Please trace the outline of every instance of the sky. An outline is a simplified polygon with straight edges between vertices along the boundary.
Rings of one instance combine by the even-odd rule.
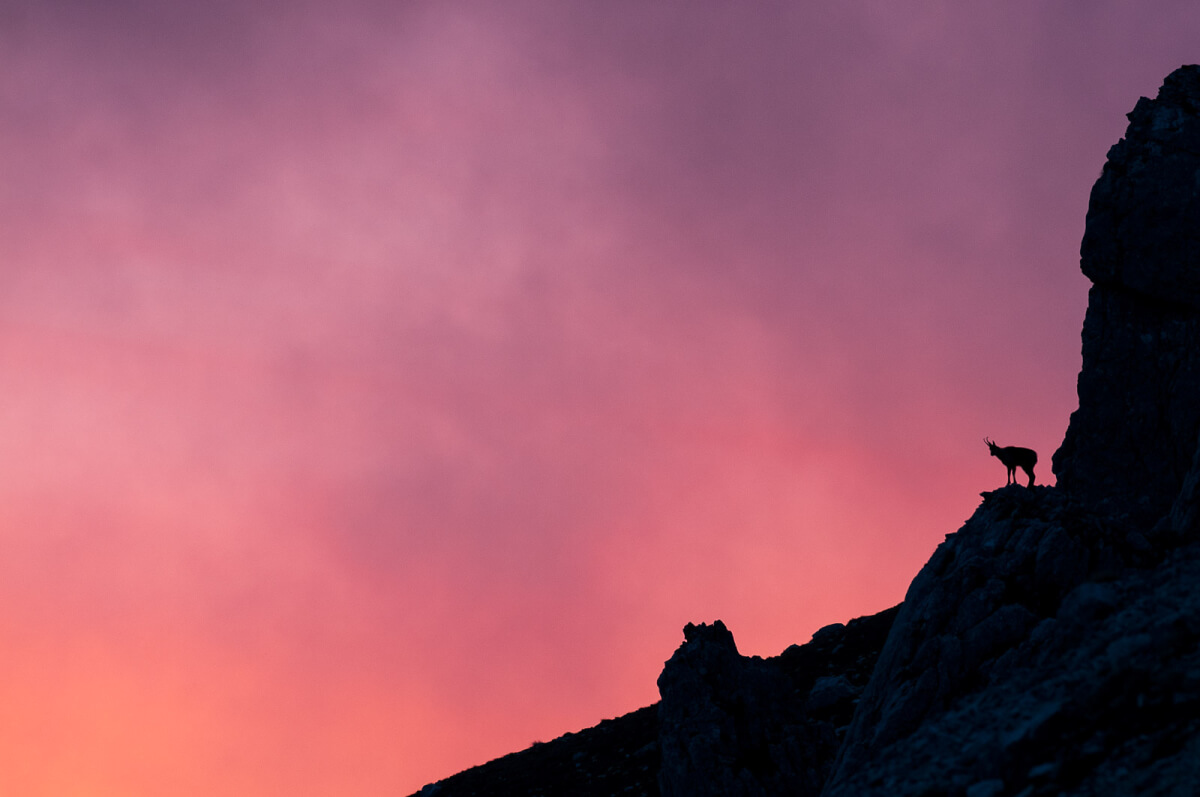
[[[0,0],[0,706],[0,792],[27,795],[403,795],[467,767],[653,703],[657,676],[690,622],[725,621],[745,654],[772,656],[824,626],[894,606],[930,553],[1005,476],[981,438],[1038,449],[1042,484],[1073,409],[1087,284],[1077,265],[1089,190],[1139,95],[1153,96],[1171,69],[1200,60],[1200,8],[1189,2],[770,2],[587,0],[487,2]]]

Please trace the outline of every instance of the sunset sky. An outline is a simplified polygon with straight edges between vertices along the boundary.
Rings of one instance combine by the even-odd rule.
[[[724,619],[744,654],[774,655],[820,628],[895,605],[928,555],[1005,477],[981,438],[1038,449],[1042,484],[1073,409],[1087,284],[1077,265],[1089,190],[1135,103],[1180,64],[1200,61],[1200,6],[1187,2],[774,2],[587,0],[477,2],[0,0],[0,794],[33,795],[404,795],[458,770],[648,704],[685,623]]]

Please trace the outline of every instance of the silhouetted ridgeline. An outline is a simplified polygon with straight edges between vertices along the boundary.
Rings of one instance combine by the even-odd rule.
[[[825,778],[837,752],[837,739],[850,720],[857,697],[865,687],[897,611],[895,607],[878,614],[823,628],[807,645],[791,647],[775,658],[740,657],[732,636],[721,622],[684,628],[686,643],[674,654],[659,683],[668,700],[471,769],[427,787],[417,794],[444,797],[513,797],[529,795],[599,797],[614,795],[657,795],[661,762],[692,758],[702,764],[715,755],[727,760],[729,777],[738,778],[738,771],[771,764],[769,746],[782,738],[805,766],[788,770],[790,776]],[[709,778],[711,771],[687,765],[684,777]]]
[[[810,642],[770,659],[742,657],[724,624],[691,626],[659,678],[661,703],[428,785],[421,795],[653,795],[684,797],[760,795],[1022,797],[1059,794],[1154,797],[1200,795],[1200,172],[1200,67],[1188,66],[1170,74],[1155,100],[1140,99],[1092,192],[1082,249],[1082,271],[1093,281],[1084,328],[1078,409],[1053,460],[1058,488],[1011,486],[988,493],[969,521],[940,545],[896,609],[820,630]]]

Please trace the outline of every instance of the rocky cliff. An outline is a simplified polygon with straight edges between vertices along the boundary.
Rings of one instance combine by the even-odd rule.
[[[939,546],[896,609],[825,629],[774,659],[743,658],[723,623],[687,627],[683,644],[668,661],[659,680],[661,703],[615,721],[629,732],[615,745],[612,724],[555,740],[556,761],[571,761],[573,783],[538,775],[537,747],[426,788],[423,795],[662,794],[666,797],[762,795],[1016,797],[1055,795],[1200,795],[1200,297],[1200,67],[1182,67],[1167,78],[1156,99],[1140,99],[1092,192],[1081,251],[1083,273],[1093,282],[1084,329],[1078,405],[1054,462],[1058,487],[1009,487],[988,493],[967,523]],[[520,787],[512,779],[499,764],[525,773]]]
[[[768,659],[740,657],[732,635],[722,623],[685,627],[685,642],[667,663],[658,683],[662,699],[659,706],[660,793],[665,797],[738,796],[772,794],[817,795],[830,775],[843,736],[898,612],[895,607],[883,613],[821,628],[807,645],[790,647],[780,656]]]
[[[1158,519],[1178,494],[1196,451],[1200,420],[1197,401],[1200,391],[1200,197],[1200,67],[1187,66],[1168,76],[1155,100],[1141,99],[1130,114],[1126,136],[1110,149],[1106,164],[1092,191],[1081,250],[1081,270],[1093,282],[1083,332],[1083,367],[1078,379],[1079,408],[1072,416],[1066,437],[1053,462],[1059,486],[1073,498],[1113,514],[1127,514],[1141,524]]]

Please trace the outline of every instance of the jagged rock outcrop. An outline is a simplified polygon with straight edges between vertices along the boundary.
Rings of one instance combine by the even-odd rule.
[[[1139,522],[1153,522],[1162,517],[1178,494],[1193,460],[1200,431],[1200,66],[1185,66],[1168,76],[1155,100],[1142,98],[1130,114],[1126,136],[1111,149],[1101,175],[1092,189],[1081,252],[1081,269],[1093,283],[1083,330],[1083,367],[1078,379],[1079,409],[1073,414],[1064,442],[1052,459],[1059,486],[1076,499],[1116,514],[1126,513]]]
[[[711,775],[718,766],[736,770],[734,750],[754,747],[753,739],[766,743],[768,757],[785,753],[800,762],[814,758],[811,751],[797,750],[787,723],[772,722],[766,717],[799,716],[812,736],[840,738],[849,722],[857,699],[866,684],[898,607],[880,613],[822,628],[808,644],[791,646],[779,656],[766,659],[740,657],[731,634],[718,622],[710,626],[691,626],[684,643],[664,672],[665,705],[657,703],[576,733],[570,733],[470,769],[430,785],[411,797],[608,797],[612,795],[654,797],[660,793],[660,744],[667,746],[669,763],[662,768],[669,793],[694,795],[738,793],[715,790],[693,773],[694,768]],[[833,763],[837,745],[823,745],[817,767],[822,783]],[[680,746],[709,751],[716,757],[678,755]],[[741,759],[757,770],[763,757],[753,752]],[[743,679],[747,671],[766,673],[765,677]],[[665,715],[666,728],[660,734],[660,713]],[[679,791],[691,782],[699,791]],[[782,711],[763,703],[787,704]],[[722,775],[719,781],[727,783],[734,779]],[[743,711],[731,708],[740,701]],[[770,781],[778,787],[785,779]]]
[[[838,747],[831,728],[806,722],[803,705],[791,698],[791,687],[781,669],[761,659],[740,657],[732,635],[719,620],[715,624],[685,627],[685,642],[668,661],[658,682],[663,699],[660,705],[660,793],[665,797],[748,797],[778,793],[790,784],[801,795],[815,795],[822,785],[812,773],[822,759],[830,760]]]
[[[780,794],[800,796],[819,794],[832,768],[840,740],[897,612],[895,607],[875,615],[825,627],[806,645],[793,645],[776,658],[741,657],[731,634],[722,623],[685,627],[685,642],[667,663],[658,681],[662,700],[659,707],[661,767],[659,782],[663,797],[745,797]]]

